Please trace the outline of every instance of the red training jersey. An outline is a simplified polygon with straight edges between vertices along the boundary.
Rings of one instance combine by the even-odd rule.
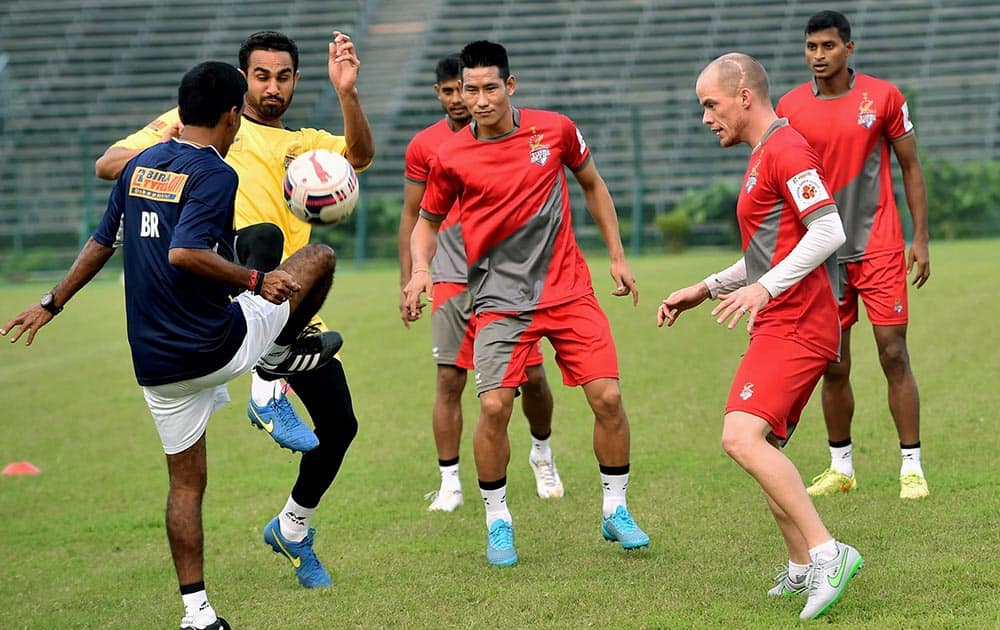
[[[589,271],[573,234],[565,165],[574,171],[583,168],[590,159],[589,149],[571,119],[560,114],[544,110],[514,109],[515,129],[500,138],[478,139],[474,123],[451,137],[439,150],[421,205],[421,216],[431,220],[442,220],[458,202],[474,312],[525,312],[562,304],[593,293]]]
[[[905,245],[891,179],[890,144],[913,133],[906,102],[900,91],[890,82],[852,71],[851,85],[847,94],[834,98],[820,98],[815,80],[803,84],[786,93],[778,103],[777,112],[802,134],[819,155],[843,221],[847,240],[838,253],[838,262],[853,262],[883,254],[904,251]]]
[[[789,126],[786,120],[779,119],[769,129],[751,155],[737,203],[737,212],[747,273],[747,285],[752,284],[789,254],[807,231],[803,218],[836,212],[836,207],[823,178],[823,170],[818,157],[802,136]],[[820,265],[791,287],[771,300],[757,316],[751,335],[769,335],[792,339],[832,360],[838,360],[841,331],[836,300],[831,281],[831,267]]]
[[[465,284],[467,280],[467,267],[458,211],[450,213],[440,227],[437,238],[437,250],[431,264],[433,281]],[[407,148],[405,158],[405,178],[414,183],[426,185],[430,173],[432,160],[436,157],[438,149],[454,135],[447,117],[415,134]]]

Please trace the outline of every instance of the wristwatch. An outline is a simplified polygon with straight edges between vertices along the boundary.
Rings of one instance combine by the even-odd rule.
[[[49,291],[42,295],[39,302],[41,306],[53,316],[55,316],[62,312],[63,307],[57,307],[54,302],[54,295],[52,291]]]

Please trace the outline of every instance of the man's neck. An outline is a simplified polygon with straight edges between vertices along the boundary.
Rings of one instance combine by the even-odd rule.
[[[817,91],[819,96],[827,98],[837,97],[847,93],[850,89],[852,77],[851,73],[846,66],[842,71],[831,77],[823,79],[816,78]]]

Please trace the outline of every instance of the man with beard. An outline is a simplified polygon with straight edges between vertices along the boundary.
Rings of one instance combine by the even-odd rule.
[[[239,66],[248,83],[242,126],[225,160],[239,173],[235,215],[236,253],[242,265],[265,272],[308,244],[311,226],[290,214],[281,193],[286,166],[296,157],[314,148],[341,152],[359,172],[370,166],[374,153],[372,134],[356,90],[359,62],[351,37],[336,30],[329,45],[328,75],[339,100],[344,123],[344,136],[336,136],[319,129],[288,130],[280,119],[290,105],[299,76],[297,44],[287,36],[272,30],[253,33],[239,49]],[[280,380],[268,380],[254,372],[248,414],[252,423],[270,434],[281,446],[303,452],[297,479],[284,509],[264,527],[264,538],[271,548],[291,560],[300,583],[307,588],[331,586],[331,578],[313,551],[313,529],[308,525],[311,517],[338,472],[346,452],[358,429],[344,370],[339,360],[334,360],[319,369],[287,379],[310,413],[316,433],[306,427],[284,394]],[[155,119],[143,129],[112,145],[94,165],[98,177],[116,179],[127,161],[145,148],[178,135],[182,128],[175,108]],[[317,318],[306,330],[314,333],[325,326]]]

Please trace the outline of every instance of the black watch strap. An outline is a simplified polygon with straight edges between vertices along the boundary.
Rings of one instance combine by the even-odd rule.
[[[54,302],[54,295],[51,291],[44,293],[40,300],[40,305],[51,314],[55,316],[62,312],[63,307],[57,307]]]

